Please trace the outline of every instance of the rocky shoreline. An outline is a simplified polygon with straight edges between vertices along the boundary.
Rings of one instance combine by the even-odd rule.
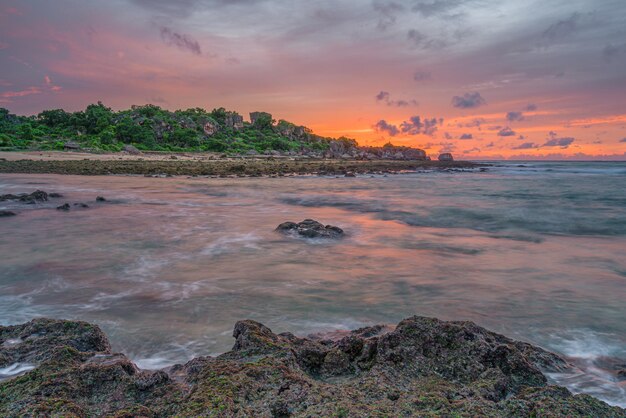
[[[141,370],[123,354],[113,353],[106,337],[98,327],[85,322],[39,319],[20,325],[0,327],[0,408],[0,416],[129,417],[203,416],[238,417],[308,417],[323,416],[346,417],[382,416],[553,417],[626,417],[626,410],[611,406],[589,395],[573,395],[565,388],[549,384],[543,373],[567,370],[570,366],[565,359],[538,347],[491,332],[470,322],[446,321],[416,316],[401,321],[396,327],[374,326],[345,333],[341,338],[327,339],[320,337],[299,338],[290,333],[276,334],[262,324],[249,320],[237,322],[233,333],[235,343],[231,351],[216,357],[198,357],[186,363],[155,371]]]
[[[0,173],[95,175],[126,175],[167,176],[181,175],[192,176],[211,176],[224,177],[228,176],[245,177],[303,175],[307,174],[352,176],[359,174],[384,174],[420,170],[434,170],[455,171],[484,168],[489,165],[465,161],[386,160],[303,159],[283,159],[270,157],[265,159],[255,158],[233,158],[198,160],[182,160],[177,159],[163,160],[113,160],[93,159],[71,160],[41,160],[33,159],[11,160],[0,160]]]

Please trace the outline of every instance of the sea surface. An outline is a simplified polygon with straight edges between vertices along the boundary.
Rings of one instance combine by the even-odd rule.
[[[511,162],[497,164],[485,172],[426,172],[384,176],[345,178],[308,176],[280,178],[150,178],[131,176],[0,175],[0,194],[42,190],[61,193],[65,196],[37,206],[0,201],[0,208],[19,211],[18,217],[0,218],[0,325],[17,324],[41,316],[97,322],[109,336],[114,349],[126,353],[142,368],[158,368],[186,361],[198,355],[215,355],[231,349],[232,331],[235,321],[248,318],[264,323],[276,332],[290,331],[298,335],[355,328],[378,323],[393,323],[416,314],[451,320],[470,320],[507,336],[528,341],[564,355],[579,368],[570,373],[549,376],[574,391],[588,393],[626,408],[626,382],[617,380],[616,368],[626,368],[626,163],[587,163]],[[343,228],[348,235],[339,241],[312,241],[279,235],[274,229],[280,222],[311,218]],[[64,212],[53,209],[63,203],[86,202],[91,207]],[[12,365],[5,374],[31,365]],[[106,196],[107,202],[95,203],[96,196]]]

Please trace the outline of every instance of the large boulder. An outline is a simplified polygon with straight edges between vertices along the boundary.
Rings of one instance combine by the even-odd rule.
[[[71,151],[76,151],[81,149],[80,144],[74,141],[68,141],[64,143],[64,150]]]
[[[306,219],[299,223],[289,222],[285,222],[279,225],[276,230],[283,233],[295,234],[307,238],[338,238],[343,236],[344,232],[341,228],[330,225],[325,225],[317,221],[310,219]]]
[[[439,161],[445,162],[449,162],[454,161],[454,159],[451,153],[441,153],[438,158]]]
[[[203,126],[203,130],[204,132],[207,136],[211,136],[218,132],[219,130],[219,126],[216,122],[210,121],[206,121]]]
[[[250,115],[251,124],[256,126],[260,126],[271,125],[273,120],[271,114],[266,112],[260,112],[256,111],[258,112],[251,112]]]
[[[125,145],[122,150],[130,154],[135,155],[140,154],[140,153],[139,149],[132,145]]]
[[[243,121],[243,117],[240,115],[234,112],[228,112],[225,118],[225,125],[229,128],[236,129],[234,130],[239,130],[243,128],[244,126]]]

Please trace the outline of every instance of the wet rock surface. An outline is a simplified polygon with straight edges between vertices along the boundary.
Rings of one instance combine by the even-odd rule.
[[[336,226],[329,225],[325,225],[317,221],[310,219],[306,219],[300,223],[288,222],[281,223],[276,229],[278,232],[289,234],[295,234],[307,238],[338,238],[343,236],[344,232],[342,229]]]
[[[463,161],[444,162],[421,160],[376,160],[306,159],[294,157],[277,158],[271,157],[261,159],[254,157],[241,157],[239,158],[191,161],[177,160],[156,161],[128,160],[84,160],[48,161],[30,160],[0,161],[0,173],[40,173],[86,175],[132,174],[139,175],[161,175],[244,176],[306,174],[343,175],[347,172],[358,174],[380,174],[419,170],[474,169],[485,166],[486,164]]]
[[[0,201],[17,201],[32,204],[39,202],[43,202],[48,201],[49,194],[41,190],[37,190],[29,194],[23,193],[18,195],[12,194],[8,194],[0,195]]]
[[[142,371],[122,354],[112,353],[107,340],[98,327],[83,322],[37,319],[23,325],[0,327],[0,369],[17,364],[31,364],[37,368],[0,382],[0,416],[222,416],[226,417],[325,416],[361,417],[366,416],[480,416],[495,417],[528,416],[575,417],[583,416],[626,417],[626,411],[585,395],[572,395],[566,388],[549,385],[542,371],[558,371],[570,367],[565,360],[540,348],[490,332],[470,322],[447,322],[425,317],[413,317],[403,320],[389,333],[381,326],[352,331],[337,339],[299,338],[290,333],[276,334],[260,323],[249,320],[237,322],[234,330],[235,344],[231,351],[217,357],[202,357],[160,371]]]
[[[5,217],[16,216],[16,213],[11,211],[5,210],[0,210],[0,217]]]

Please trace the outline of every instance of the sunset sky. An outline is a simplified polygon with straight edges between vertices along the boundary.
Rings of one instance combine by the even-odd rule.
[[[311,128],[319,135],[354,137],[363,145],[389,142],[424,148],[430,155],[447,150],[462,158],[583,158],[626,159],[626,0],[323,0],[194,0],[20,1],[0,0],[0,106],[19,114],[35,114],[47,108],[82,109],[88,104],[99,101],[118,110],[134,104],[152,103],[168,109],[225,107],[245,115],[258,109]]]

